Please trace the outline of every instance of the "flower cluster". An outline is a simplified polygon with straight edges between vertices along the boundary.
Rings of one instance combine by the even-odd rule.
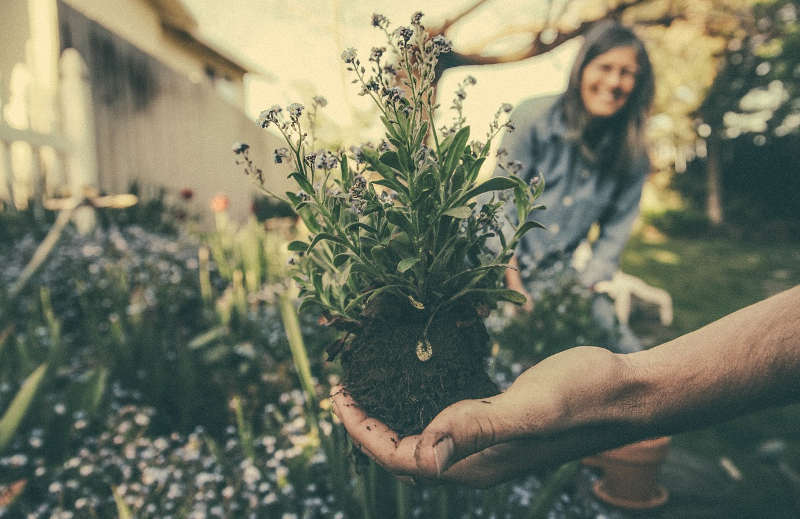
[[[515,127],[512,121],[508,119],[509,113],[510,115],[514,107],[508,103],[503,103],[495,113],[489,127],[488,134],[492,134],[499,131],[504,128],[510,133],[514,131]]]
[[[458,130],[462,128],[466,120],[463,115],[463,103],[467,96],[466,87],[477,85],[477,81],[473,76],[469,75],[458,84],[458,85],[450,108],[455,111],[453,121],[449,127],[442,127],[441,132],[445,135],[455,134]],[[493,134],[493,129],[490,128],[489,133]]]
[[[280,113],[282,112],[282,108],[278,105],[274,105],[266,110],[262,111],[257,119],[257,124],[263,128],[267,128],[271,124],[278,125],[282,124],[279,118]]]

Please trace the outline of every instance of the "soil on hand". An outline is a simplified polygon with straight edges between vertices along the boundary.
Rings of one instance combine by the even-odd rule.
[[[417,345],[423,337],[427,314],[399,304],[392,312],[382,309],[342,353],[343,383],[356,402],[370,415],[382,421],[402,436],[417,434],[444,408],[458,400],[482,398],[499,393],[498,387],[489,379],[485,369],[489,350],[489,337],[482,321],[470,307],[440,313],[428,329],[427,338],[432,349],[432,356],[426,361],[421,361],[417,354]]]

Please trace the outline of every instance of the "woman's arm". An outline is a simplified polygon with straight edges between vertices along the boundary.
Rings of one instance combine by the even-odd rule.
[[[642,191],[649,171],[649,161],[643,159],[644,163],[638,166],[636,172],[617,196],[600,222],[600,234],[592,250],[592,256],[587,265],[580,275],[582,281],[586,286],[590,286],[597,282],[611,279],[614,273],[619,267],[621,254],[630,237],[633,224],[639,212],[639,207]]]
[[[505,284],[507,288],[517,291],[526,296],[526,302],[522,305],[521,309],[526,312],[532,312],[534,304],[530,294],[526,290],[520,274],[518,261],[515,255],[513,255],[508,263],[511,266],[505,270]]]
[[[556,466],[563,462],[641,439],[698,428],[756,410],[800,400],[800,285],[653,349],[626,355],[613,354],[600,348],[584,347],[570,349],[548,358],[522,374],[505,393],[486,399],[460,401],[441,412],[421,434],[400,439],[380,421],[367,417],[342,390],[333,397],[337,413],[354,441],[387,469],[399,474],[445,479],[476,486],[490,486],[525,472]]]

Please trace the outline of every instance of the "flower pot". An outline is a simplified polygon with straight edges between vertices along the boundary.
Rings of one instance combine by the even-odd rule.
[[[603,476],[593,484],[593,491],[596,497],[605,502],[620,508],[636,510],[655,508],[664,504],[668,498],[668,491],[658,483],[658,472],[667,455],[671,441],[670,437],[660,437],[623,446],[582,460],[585,465],[596,467],[602,470]]]

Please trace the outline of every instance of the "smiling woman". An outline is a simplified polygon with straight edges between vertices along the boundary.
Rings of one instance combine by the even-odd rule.
[[[546,187],[541,200],[547,208],[540,219],[551,232],[527,236],[521,240],[516,252],[519,269],[505,271],[508,288],[528,293],[528,309],[532,309],[536,298],[552,289],[554,280],[575,276],[587,287],[612,278],[637,213],[642,188],[650,166],[643,137],[645,119],[653,98],[654,82],[650,61],[642,43],[631,29],[609,21],[598,24],[589,32],[573,66],[566,91],[560,95],[527,100],[510,116],[518,131],[505,138],[501,146],[498,175],[517,175],[527,182],[543,177]],[[605,296],[594,296],[592,311],[597,324],[609,330],[615,328],[613,306]],[[598,237],[594,240],[591,258],[582,267],[572,258],[595,224],[599,227]],[[619,351],[640,350],[640,343],[627,327],[622,327],[618,343],[610,346]],[[515,222],[515,214],[508,214],[509,220]]]
[[[611,117],[623,108],[636,84],[636,77],[638,69],[636,49],[629,46],[614,48],[602,54],[588,63],[584,69],[581,84],[581,97],[586,111],[594,117]]]

